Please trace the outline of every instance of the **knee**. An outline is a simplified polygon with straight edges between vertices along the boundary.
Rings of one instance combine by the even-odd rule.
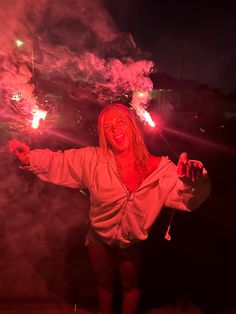
[[[103,272],[99,274],[98,275],[97,277],[98,285],[104,289],[109,290],[113,289],[114,281],[114,276],[113,272],[105,271],[107,272]]]
[[[133,279],[128,279],[124,280],[123,278],[122,282],[122,286],[125,291],[131,291],[129,290],[139,289],[139,282],[137,278],[131,278]]]

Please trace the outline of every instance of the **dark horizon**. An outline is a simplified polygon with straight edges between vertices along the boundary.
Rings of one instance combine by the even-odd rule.
[[[234,33],[234,29],[236,29],[236,14],[234,8],[233,3],[229,2],[214,5],[204,1],[179,1],[175,3],[170,1],[160,2],[152,0],[147,0],[144,5],[143,1],[131,1],[127,2],[120,0],[111,2],[107,1],[107,5],[112,15],[122,31],[131,33],[138,47],[150,54],[156,64],[157,69],[170,75],[177,79],[195,79],[214,88],[220,89],[224,93],[234,92],[236,88],[236,43]]]

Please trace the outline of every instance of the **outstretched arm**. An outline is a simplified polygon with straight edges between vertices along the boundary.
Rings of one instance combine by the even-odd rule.
[[[64,152],[60,151],[54,152],[48,149],[38,149],[30,150],[28,146],[18,141],[14,140],[8,143],[10,152],[21,162],[23,168],[33,172],[42,180],[59,185],[75,188],[83,188],[88,187],[97,158],[96,149],[91,147],[76,149],[65,150]]]

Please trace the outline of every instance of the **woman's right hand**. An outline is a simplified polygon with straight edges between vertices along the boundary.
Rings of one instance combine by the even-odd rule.
[[[13,155],[16,158],[23,164],[25,165],[29,165],[30,163],[29,156],[30,148],[25,144],[19,141],[15,140],[12,140],[8,142],[8,148],[9,150]]]

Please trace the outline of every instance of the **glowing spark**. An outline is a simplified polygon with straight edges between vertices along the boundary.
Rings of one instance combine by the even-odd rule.
[[[145,120],[151,127],[155,127],[155,123],[152,118],[150,114],[145,110],[144,111],[143,116]]]
[[[140,92],[142,91],[134,91],[133,94],[131,104],[133,108],[136,112],[142,121],[143,120],[148,123],[151,127],[155,127],[155,124],[151,116],[144,108],[146,106],[147,106],[149,99],[150,96],[148,91]]]
[[[13,93],[11,99],[15,101],[20,101],[22,99],[22,95],[17,91]]]
[[[156,126],[155,123],[152,118],[149,112],[147,112],[144,108],[140,107],[135,107],[137,108],[134,108],[137,114],[140,118],[142,120],[143,120],[148,123],[151,127],[155,127]]]
[[[17,47],[19,47],[19,48],[23,46],[24,44],[24,42],[22,40],[18,39],[16,39],[15,42]]]
[[[37,129],[39,126],[41,120],[45,120],[47,113],[48,112],[39,109],[35,109],[33,112],[32,128]]]

